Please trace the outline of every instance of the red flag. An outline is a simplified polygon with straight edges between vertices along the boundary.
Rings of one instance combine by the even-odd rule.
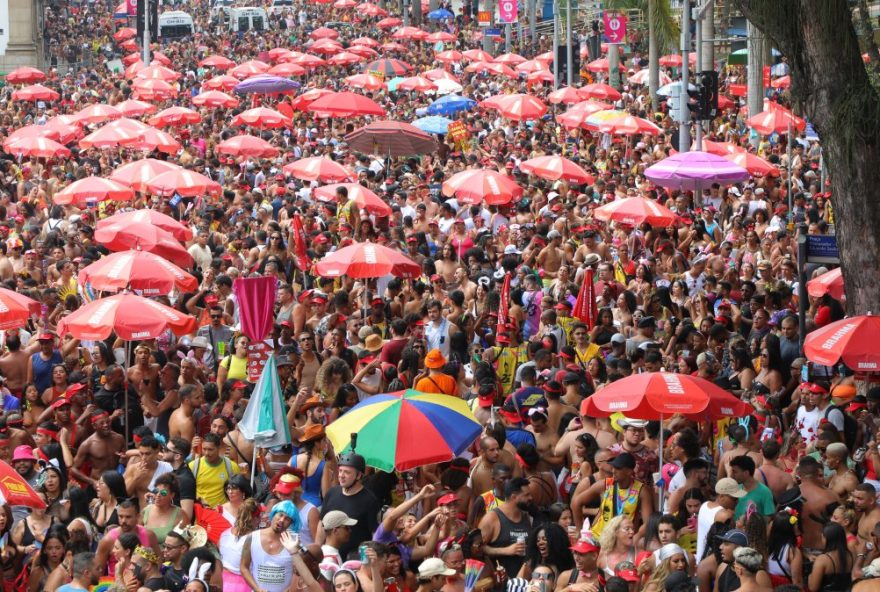
[[[498,319],[496,329],[496,336],[503,332],[507,333],[508,316],[510,305],[510,286],[511,278],[509,273],[506,273],[500,294],[500,299],[498,313]]]
[[[236,279],[232,287],[239,306],[241,332],[252,341],[262,341],[271,332],[274,318],[274,306],[277,295],[277,278],[270,276]]]
[[[292,231],[294,246],[294,261],[298,268],[304,272],[308,272],[312,264],[307,252],[307,239],[300,216],[297,213],[292,220]]]
[[[591,330],[595,325],[598,313],[595,295],[594,278],[594,268],[588,268],[585,273],[581,287],[572,312],[572,316],[585,323]]]

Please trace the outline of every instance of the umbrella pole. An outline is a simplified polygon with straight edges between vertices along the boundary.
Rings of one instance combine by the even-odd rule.
[[[129,400],[128,393],[129,383],[128,374],[130,363],[131,341],[126,341],[125,354],[125,369],[124,392],[124,411],[125,415],[124,422],[125,439],[126,445],[128,445],[129,439]]]
[[[659,450],[658,471],[661,477],[659,480],[660,482],[658,497],[658,506],[657,511],[662,512],[663,505],[664,491],[665,483],[662,482],[663,456],[664,441],[663,424],[663,414],[660,415],[659,446]]]
[[[251,488],[253,489],[255,481],[256,462],[257,456],[257,446],[255,441],[254,445],[251,466],[251,473],[250,480]]]

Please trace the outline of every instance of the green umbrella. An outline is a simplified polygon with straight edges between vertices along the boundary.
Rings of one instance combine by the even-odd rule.
[[[397,86],[404,80],[404,77],[397,76],[386,82],[386,85],[389,92],[393,92],[397,90]]]
[[[740,49],[729,54],[728,59],[728,65],[747,65],[748,61],[748,49]]]

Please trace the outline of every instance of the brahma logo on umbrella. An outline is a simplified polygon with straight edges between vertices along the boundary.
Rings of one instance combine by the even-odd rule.
[[[856,365],[858,369],[869,370],[877,369],[878,368],[878,364],[874,362],[860,362]]]
[[[22,482],[10,477],[3,477],[0,481],[0,485],[10,493],[24,496],[28,495],[28,490]]]
[[[662,376],[665,383],[670,394],[685,394],[684,388],[677,374],[669,373],[663,373]]]
[[[173,321],[179,321],[181,318],[174,310],[169,307],[165,306],[153,301],[146,301],[146,303],[153,308],[168,318]]]
[[[152,337],[150,331],[144,331],[140,332],[133,332],[131,335],[131,340],[134,340],[142,338],[148,338]]]
[[[618,402],[612,402],[608,404],[608,411],[612,411],[625,410],[629,409],[630,405],[624,401]]]
[[[835,346],[837,342],[856,328],[856,323],[847,323],[839,329],[821,345],[821,349],[830,350]]]
[[[103,324],[106,316],[111,312],[115,305],[114,301],[102,302],[94,311],[94,312],[88,319],[87,324],[90,326],[99,326]]]
[[[119,257],[115,263],[110,269],[107,274],[109,278],[117,279],[121,277],[125,269],[130,263],[132,259],[132,255],[127,255],[129,256]]]

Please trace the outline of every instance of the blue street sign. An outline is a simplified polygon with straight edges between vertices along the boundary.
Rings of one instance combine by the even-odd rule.
[[[501,29],[499,28],[486,28],[484,31],[484,35],[488,37],[501,37]]]
[[[828,264],[840,264],[836,235],[807,235],[806,239],[807,257],[807,261],[811,263]]]

